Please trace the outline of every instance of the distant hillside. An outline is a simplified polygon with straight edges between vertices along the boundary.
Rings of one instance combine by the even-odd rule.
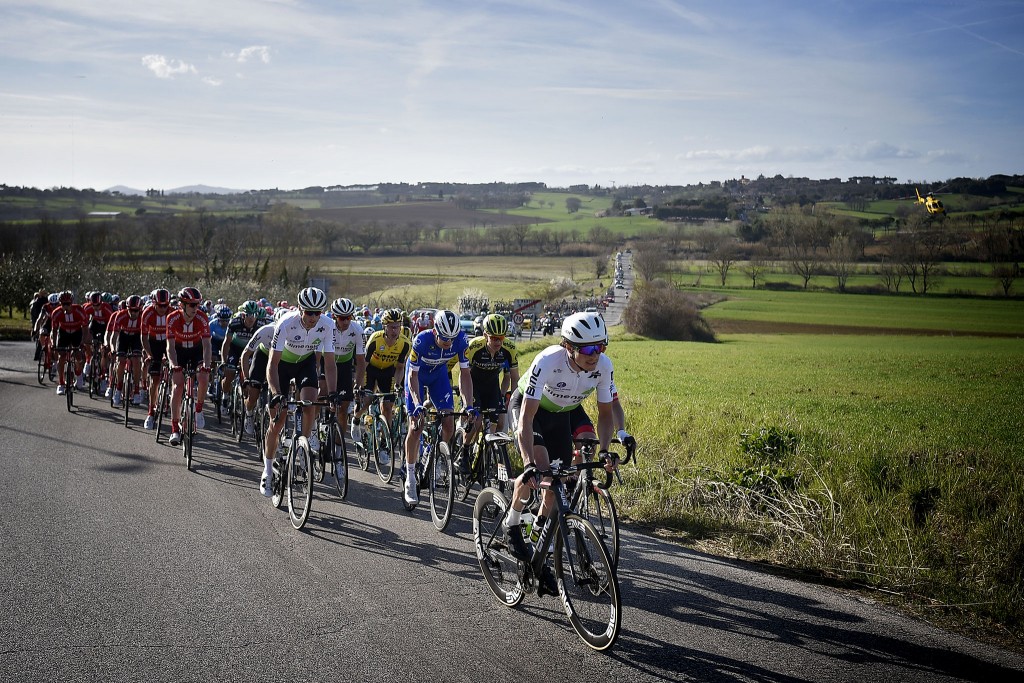
[[[219,194],[223,195],[238,194],[248,191],[244,190],[208,186],[200,184],[162,190],[166,195],[175,194]],[[103,191],[112,193],[117,192],[123,195],[133,195],[144,196],[146,191],[122,185],[111,187]]]

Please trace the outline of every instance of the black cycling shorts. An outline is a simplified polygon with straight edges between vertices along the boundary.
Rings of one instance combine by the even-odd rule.
[[[352,359],[336,363],[337,379],[337,390],[342,401],[351,401],[354,397],[353,387],[354,363]]]
[[[581,433],[594,430],[593,423],[581,405],[571,410],[564,412],[551,412],[540,407],[536,412],[533,423],[534,445],[546,447],[550,463],[560,459],[563,465],[571,464],[573,455],[573,439]],[[508,410],[511,432],[517,431],[523,396],[517,388],[510,398]]]
[[[287,394],[290,383],[294,378],[296,386],[299,390],[303,388],[319,388],[315,354],[311,354],[306,358],[295,363],[279,361],[278,368],[278,385],[281,391]]]

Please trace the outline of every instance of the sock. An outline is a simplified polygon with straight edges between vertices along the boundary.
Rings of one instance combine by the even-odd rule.
[[[415,464],[409,465],[411,464],[406,463],[406,467],[407,471],[406,473],[407,477],[407,482],[411,483],[415,483],[415,477],[416,479],[415,470]]]
[[[269,478],[272,476],[273,466],[273,459],[266,459],[265,457],[264,463],[265,467],[264,471],[264,475]]]
[[[195,412],[198,413],[202,412],[203,408],[203,402],[202,400],[198,400],[197,399]]]
[[[171,423],[171,428],[172,432],[175,432],[180,431],[179,428],[179,422],[176,420],[172,420]]]
[[[521,511],[515,510],[514,508],[510,508],[506,515],[505,523],[507,527],[511,528],[519,525],[521,521]]]

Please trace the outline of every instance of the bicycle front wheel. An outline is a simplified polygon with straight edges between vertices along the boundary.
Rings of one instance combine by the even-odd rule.
[[[573,628],[588,646],[597,651],[607,650],[616,642],[621,625],[621,601],[616,574],[607,551],[593,525],[578,515],[571,513],[566,515],[555,538],[554,549],[554,571],[565,612]],[[563,529],[568,531],[569,538],[563,536]]]
[[[348,474],[347,449],[344,439],[342,435],[340,426],[335,422],[332,428],[331,447],[330,452],[332,456],[335,479],[335,486],[339,496],[343,500],[347,497],[349,479]]]
[[[326,471],[329,455],[333,450],[333,445],[328,441],[334,436],[332,434],[328,436],[320,433],[320,448],[315,452],[311,452],[312,478],[315,483],[322,483]],[[321,420],[317,419],[314,423],[313,429],[319,433],[321,429]]]
[[[473,532],[474,546],[480,567],[488,587],[500,603],[509,607],[518,606],[526,596],[519,579],[518,562],[511,554],[504,540],[503,523],[508,507],[508,502],[501,492],[494,488],[489,487],[483,489],[476,499],[473,515]]]
[[[302,528],[308,519],[311,507],[313,482],[310,477],[312,467],[310,449],[307,438],[302,436],[296,436],[297,444],[290,450],[286,466],[287,478],[287,493],[289,514],[292,525],[297,530]]]
[[[362,421],[358,418],[353,418],[349,420],[349,436],[352,440],[359,468],[363,471],[368,471],[370,459],[368,454],[370,446],[368,431],[362,428]],[[361,433],[361,437],[357,441],[354,437],[358,429]]]
[[[66,403],[68,412],[73,412],[74,404],[74,394],[76,383],[74,375],[74,364],[72,359],[66,362],[64,370]]]
[[[372,427],[374,434],[372,441],[375,445],[375,450],[370,454],[375,458],[378,475],[384,483],[390,483],[393,477],[395,460],[398,456],[391,439],[391,434],[388,424],[381,413],[373,417]]]
[[[122,402],[124,413],[124,426],[129,428],[129,411],[134,392],[134,379],[131,368],[131,361],[130,357],[126,359],[127,368],[123,376],[122,393]]]
[[[426,474],[428,482],[432,522],[438,531],[443,531],[451,521],[454,499],[454,467],[449,446],[445,441],[439,440],[434,449],[431,462],[427,463],[429,470]]]
[[[466,430],[460,427],[456,430],[451,443],[451,451],[453,460],[461,464],[454,469],[455,482],[454,480],[455,496],[460,502],[465,501],[472,487],[473,479],[468,460],[469,456],[466,442],[467,438]],[[466,474],[462,473],[462,463],[464,463]]]
[[[613,568],[617,568],[619,557],[619,527],[617,513],[614,502],[608,490],[593,483],[580,501],[576,512],[592,524],[602,541],[611,559]]]
[[[194,408],[191,401],[184,401],[183,405],[181,441],[182,447],[187,469],[191,471],[193,462],[193,443],[195,419],[195,415]]]

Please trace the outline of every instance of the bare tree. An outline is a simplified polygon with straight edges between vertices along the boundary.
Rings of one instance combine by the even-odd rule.
[[[595,273],[595,277],[599,279],[603,278],[608,272],[609,266],[609,260],[607,256],[596,256],[593,260]]]
[[[512,235],[518,247],[519,252],[523,253],[525,243],[532,227],[529,223],[518,223],[512,226]]]
[[[667,270],[668,260],[667,252],[660,243],[651,241],[640,244],[634,250],[632,262],[634,270],[646,281],[653,281],[659,275]]]
[[[857,245],[849,235],[842,233],[834,236],[830,243],[828,253],[829,263],[832,273],[837,278],[837,286],[840,291],[845,291],[848,278],[855,269],[855,261],[857,253]]]
[[[353,240],[354,244],[362,248],[365,253],[369,253],[371,249],[377,246],[381,241],[383,237],[383,233],[377,221],[371,221],[360,226],[356,230],[353,236]]]
[[[709,259],[711,263],[719,273],[721,285],[725,286],[729,270],[738,258],[738,246],[733,238],[724,238],[718,244],[711,253]]]
[[[742,272],[746,274],[752,281],[752,289],[756,289],[758,280],[762,278],[768,267],[769,263],[769,251],[764,245],[756,244],[751,247],[749,259],[741,267]]]

